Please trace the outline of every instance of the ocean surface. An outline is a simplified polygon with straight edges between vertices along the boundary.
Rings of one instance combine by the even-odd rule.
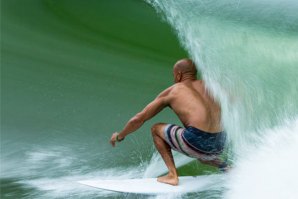
[[[217,1],[185,0],[146,0],[87,0],[1,0],[1,135],[0,178],[0,198],[203,198],[256,198],[293,199],[298,197],[296,186],[298,182],[297,161],[298,141],[298,3],[293,0],[254,0],[250,1],[230,0]],[[151,138],[150,127],[157,122],[181,124],[170,109],[166,109],[113,149],[109,143],[111,134],[122,129],[126,122],[173,82],[172,69],[174,62],[185,57],[193,58],[200,72],[200,76],[206,83],[208,89],[222,105],[222,123],[229,136],[225,156],[233,167],[224,179],[214,179],[214,186],[198,190],[194,193],[150,196],[109,192],[80,185],[75,181],[89,179],[114,179],[155,177],[166,172],[164,164],[155,149]],[[179,175],[204,175],[218,173],[216,169],[203,165],[197,161],[174,153]]]

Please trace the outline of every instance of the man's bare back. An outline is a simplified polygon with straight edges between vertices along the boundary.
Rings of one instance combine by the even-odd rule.
[[[206,89],[202,80],[191,80],[186,82],[177,83],[169,88],[169,95],[169,105],[172,109],[177,115],[185,127],[190,126],[195,127],[207,132],[213,133],[217,133],[221,131],[220,120],[220,107],[208,93]]]

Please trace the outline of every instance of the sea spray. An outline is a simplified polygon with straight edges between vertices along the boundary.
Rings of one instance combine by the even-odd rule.
[[[148,165],[144,173],[144,178],[155,177],[164,174],[168,171],[165,164],[160,155],[158,152],[154,152],[156,153],[153,153],[151,160]],[[180,153],[174,151],[173,154],[175,160],[175,164],[178,168],[186,163],[191,162],[193,159],[186,156],[183,156],[179,154]]]
[[[228,134],[229,142],[229,156],[236,170],[244,165],[238,163],[255,154],[257,149],[271,149],[275,147],[266,147],[273,134],[280,134],[280,139],[298,133],[297,128],[293,126],[275,131],[269,130],[279,126],[284,126],[286,121],[294,121],[298,114],[298,84],[297,80],[298,74],[298,41],[297,28],[298,16],[297,12],[298,4],[293,1],[252,1],[248,2],[236,1],[197,1],[193,0],[173,1],[149,0],[149,4],[153,5],[156,9],[173,28],[177,34],[182,45],[187,51],[198,67],[207,86],[207,91],[212,93],[222,106],[222,125]],[[272,165],[279,161],[278,152],[274,158],[260,159],[256,162],[246,165],[255,167],[260,175],[266,168],[261,165],[266,162]],[[273,172],[281,174],[274,180],[278,184],[283,177],[297,178],[297,170],[289,170],[282,174],[273,167]],[[254,198],[263,198],[263,192],[267,192],[270,182],[265,180],[264,184],[260,185]],[[230,191],[226,198],[232,197],[231,191],[237,193],[237,186],[230,186],[238,179],[232,175],[228,183],[224,184]],[[293,149],[287,146],[287,142],[282,142],[277,148],[291,154]],[[295,189],[290,189],[283,192],[291,195],[298,195]],[[246,173],[252,172],[248,167],[241,172]],[[290,161],[298,162],[294,158]],[[237,196],[241,198],[241,191]],[[298,144],[294,138],[293,143]]]
[[[264,136],[261,145],[255,148],[247,149],[247,155],[242,157],[235,163],[235,167],[231,172],[229,177],[230,179],[227,183],[228,190],[225,194],[225,198],[233,199],[244,198],[242,199],[257,198],[264,198],[279,199],[283,198],[292,199],[297,198],[298,194],[297,188],[298,180],[298,171],[297,173],[298,162],[296,159],[298,148],[298,118],[293,121],[288,121],[283,125],[265,131],[271,136]],[[255,151],[252,154],[251,151]]]

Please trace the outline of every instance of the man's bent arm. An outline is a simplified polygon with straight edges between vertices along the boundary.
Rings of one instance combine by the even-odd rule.
[[[146,121],[150,119],[158,113],[164,108],[168,105],[168,100],[166,96],[158,96],[158,97],[144,108],[143,111],[142,111],[131,118],[125,126],[123,130],[119,133],[118,137],[120,140],[127,136],[129,134],[135,131],[141,127],[145,122]]]

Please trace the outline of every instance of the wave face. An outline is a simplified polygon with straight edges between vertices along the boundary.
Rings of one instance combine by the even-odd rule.
[[[270,198],[290,198],[297,197],[298,193],[291,185],[285,186],[288,182],[297,183],[298,174],[295,170],[298,161],[294,158],[298,143],[297,137],[298,105],[298,34],[298,2],[289,0],[285,1],[278,0],[270,1],[265,0],[257,1],[235,1],[231,0],[217,1],[201,1],[195,0],[177,1],[147,0],[172,27],[176,32],[182,45],[190,55],[202,73],[202,77],[207,84],[207,88],[218,100],[222,106],[222,124],[229,135],[229,157],[234,166],[224,186],[226,191],[221,194],[228,198]]]
[[[150,131],[153,122],[168,121],[175,122],[176,120],[169,111],[163,113],[115,148],[110,147],[109,140],[112,133],[121,130],[129,118],[139,111],[160,92],[172,83],[172,67],[176,60],[186,55],[169,26],[161,22],[154,9],[145,2],[132,0],[121,1],[101,0],[90,0],[86,1],[76,0],[1,0],[1,103],[0,198],[124,198],[149,198],[145,196],[137,196],[103,191],[80,185],[75,181],[99,178],[104,179],[137,178],[143,176],[152,156],[155,152]],[[149,170],[145,175],[154,175]]]

